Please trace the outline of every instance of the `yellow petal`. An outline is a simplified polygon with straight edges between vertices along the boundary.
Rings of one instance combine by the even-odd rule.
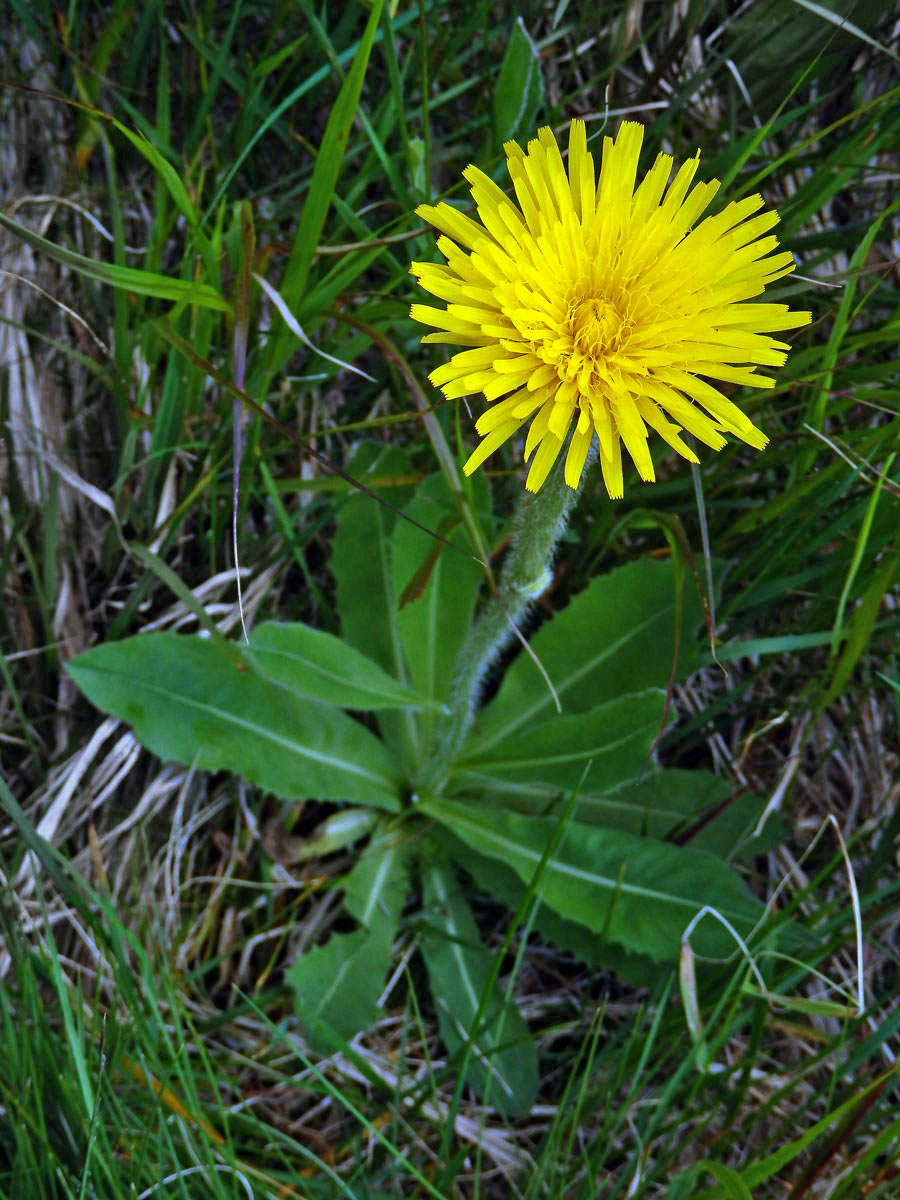
[[[465,474],[470,475],[484,462],[487,457],[497,449],[515,433],[522,422],[507,421],[484,438],[469,457],[463,468]]]
[[[578,426],[573,432],[566,458],[565,471],[565,480],[569,487],[575,488],[579,484],[589,450],[594,434],[593,428],[588,424],[587,428],[582,432]]]
[[[533,458],[526,481],[526,488],[532,492],[537,492],[545,481],[562,448],[563,442],[548,432],[541,441]]]

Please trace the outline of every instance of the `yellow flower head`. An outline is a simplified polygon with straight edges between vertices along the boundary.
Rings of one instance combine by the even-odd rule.
[[[719,188],[718,180],[691,186],[700,155],[683,164],[669,183],[673,159],[662,153],[635,190],[642,125],[624,121],[615,139],[605,138],[598,180],[582,121],[571,122],[567,171],[551,130],[544,127],[525,153],[513,141],[504,146],[518,206],[480,170],[470,165],[465,172],[481,224],[446,203],[421,206],[416,212],[443,233],[437,243],[447,264],[414,263],[410,269],[424,289],[448,303],[445,310],[414,303],[410,316],[438,330],[422,340],[467,346],[429,376],[449,400],[481,391],[492,404],[475,423],[482,440],[464,467],[469,474],[529,420],[524,459],[531,461],[526,488],[538,491],[568,438],[564,477],[571,488],[579,483],[594,432],[607,490],[613,499],[623,495],[622,442],[646,482],[656,478],[647,442],[649,425],[688,461],[698,460],[679,435],[684,429],[715,450],[724,446],[727,431],[760,450],[768,439],[737,406],[701,376],[740,385],[773,386],[773,380],[756,374],[756,366],[782,366],[788,346],[766,334],[807,324],[811,314],[790,312],[784,304],[743,304],[795,267],[790,253],[774,253],[777,238],[766,235],[779,220],[773,211],[751,217],[764,203],[758,194],[733,203],[695,225]]]

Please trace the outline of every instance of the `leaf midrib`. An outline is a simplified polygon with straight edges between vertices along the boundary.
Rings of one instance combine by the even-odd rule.
[[[562,698],[567,690],[609,658],[617,653],[631,639],[659,619],[660,612],[656,611],[639,625],[630,625],[628,633],[615,642],[607,643],[603,652],[599,654],[574,671],[562,683],[554,683],[558,695]],[[549,692],[543,692],[538,700],[488,737],[478,739],[479,754],[484,750],[507,738],[521,726],[529,722],[552,702]]]
[[[327,681],[376,699],[403,699],[406,706],[416,707],[418,700],[415,694],[398,683],[396,692],[382,691],[370,686],[349,679],[307,659],[293,651],[264,647],[256,647],[251,644],[251,651],[255,657],[270,655],[287,660],[309,670]],[[281,679],[275,682],[298,695],[308,695],[298,687]]]
[[[591,883],[619,893],[626,893],[638,898],[655,900],[678,906],[694,914],[702,905],[698,900],[679,896],[673,893],[661,892],[647,887],[630,884],[625,876],[612,879],[573,865],[564,863],[554,857],[547,860],[546,869],[564,878],[570,878]],[[486,843],[492,843],[503,852],[502,860],[510,864],[518,857],[539,865],[543,855],[501,835],[488,827],[467,819],[454,808],[452,815],[451,828],[465,826],[474,831]],[[748,913],[730,909],[724,909],[717,905],[718,910],[742,920],[746,919]]]
[[[539,769],[540,767],[576,763],[588,758],[597,760],[626,745],[645,732],[652,722],[647,721],[612,741],[607,741],[598,746],[583,748],[569,752],[528,757],[524,756],[514,758],[486,760],[480,757],[472,760],[466,760],[458,765],[464,770],[472,766],[487,773],[527,769]]]

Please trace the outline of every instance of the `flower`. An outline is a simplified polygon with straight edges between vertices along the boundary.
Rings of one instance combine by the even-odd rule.
[[[716,180],[691,186],[700,154],[683,164],[669,183],[673,158],[662,153],[635,190],[643,130],[639,123],[624,121],[615,139],[606,137],[597,181],[583,122],[574,120],[569,130],[568,173],[551,129],[543,127],[524,153],[514,141],[506,144],[507,163],[518,205],[481,171],[470,165],[465,172],[481,224],[446,203],[419,206],[416,213],[443,233],[437,244],[447,264],[413,263],[410,269],[424,289],[448,304],[445,310],[414,303],[411,318],[437,329],[422,340],[465,346],[429,376],[449,400],[479,392],[492,404],[475,423],[483,439],[463,467],[468,475],[529,420],[524,460],[531,463],[525,487],[538,491],[568,438],[564,480],[572,488],[578,485],[595,432],[606,489],[614,499],[623,496],[622,442],[645,482],[656,478],[647,440],[649,426],[688,461],[699,461],[680,435],[683,429],[715,450],[723,447],[727,431],[760,450],[768,438],[707,378],[739,385],[773,386],[775,380],[756,374],[756,366],[779,367],[789,346],[766,335],[808,324],[811,314],[790,312],[784,304],[743,303],[795,268],[791,253],[774,253],[777,238],[766,235],[779,219],[774,211],[755,215],[764,203],[759,195],[748,196],[694,225],[720,186]]]

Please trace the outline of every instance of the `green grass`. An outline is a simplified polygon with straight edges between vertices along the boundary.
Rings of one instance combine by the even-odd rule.
[[[814,6],[763,0],[741,9],[712,2],[632,5],[400,3],[393,17],[356,4],[32,5],[11,0],[1,56],[0,135],[10,154],[3,214],[27,228],[30,242],[3,230],[0,385],[0,760],[2,767],[0,977],[0,1196],[7,1197],[584,1197],[891,1197],[897,1193],[896,1046],[897,796],[900,363],[896,185],[900,82],[889,5],[835,3],[843,29]],[[702,456],[700,509],[689,469],[659,452],[657,485],[627,477],[621,503],[591,485],[573,517],[547,604],[560,607],[598,572],[646,554],[667,554],[666,528],[682,535],[703,575],[703,540],[729,565],[716,615],[718,658],[680,689],[664,761],[713,767],[735,786],[778,801],[784,840],[750,865],[756,893],[796,912],[814,937],[793,959],[761,956],[756,965],[776,1002],[760,998],[744,959],[700,968],[695,983],[703,1032],[691,1037],[675,975],[642,992],[515,931],[501,966],[541,1047],[542,1089],[534,1114],[508,1122],[456,1088],[416,950],[422,932],[411,919],[401,930],[385,1017],[371,1033],[327,1059],[311,1055],[297,1027],[284,968],[334,928],[346,853],[304,865],[278,859],[282,825],[307,832],[321,812],[291,813],[239,782],[158,764],[78,697],[62,665],[87,646],[148,627],[241,629],[231,552],[236,390],[244,395],[237,536],[246,622],[274,615],[338,632],[329,565],[336,508],[352,490],[345,471],[365,441],[405,447],[419,478],[473,445],[467,408],[444,403],[425,378],[441,358],[410,319],[409,259],[435,255],[415,205],[441,196],[466,201],[460,173],[470,161],[493,173],[505,138],[589,113],[596,134],[608,103],[611,131],[624,114],[646,122],[645,163],[662,145],[680,159],[696,150],[730,199],[760,190],[782,215],[779,237],[801,264],[774,297],[813,312],[773,390],[738,397],[772,442],[760,456],[736,444]],[[866,1012],[853,1016],[858,948],[847,874],[830,828],[808,849],[831,813],[849,846],[864,925]],[[492,457],[492,511],[508,515],[523,484],[516,453]],[[517,15],[538,47],[543,99],[510,56]],[[319,355],[296,338],[251,276],[275,286]],[[505,913],[484,897],[475,908],[494,950],[506,935]]]

